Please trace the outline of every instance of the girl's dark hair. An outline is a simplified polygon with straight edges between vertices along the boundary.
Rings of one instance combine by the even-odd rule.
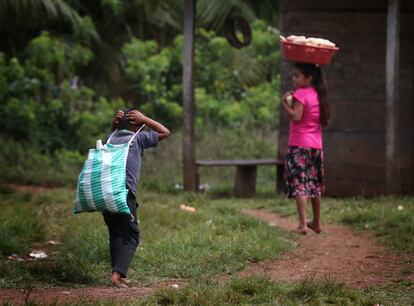
[[[301,63],[295,63],[294,66],[297,69],[306,77],[312,76],[311,85],[316,89],[318,96],[319,100],[320,112],[320,121],[322,126],[326,127],[330,124],[331,120],[332,112],[332,106],[330,96],[329,97],[327,82],[324,74],[322,70],[319,66],[313,64]]]

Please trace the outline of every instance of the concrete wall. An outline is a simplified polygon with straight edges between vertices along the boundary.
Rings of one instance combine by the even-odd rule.
[[[315,1],[299,0],[292,1],[282,0],[280,4],[280,28],[282,35],[287,36],[292,34],[327,38],[337,44],[341,50],[335,55],[332,65],[322,66],[328,79],[334,109],[333,124],[324,133],[324,147],[326,159],[326,174],[327,194],[343,196],[363,195],[368,196],[383,194],[385,189],[385,74],[387,1],[356,1],[348,0],[340,1],[319,0]],[[414,79],[414,4],[408,0],[402,2],[401,24],[400,91],[399,151],[401,171],[401,188],[403,193],[414,193],[414,110],[414,95],[413,91]],[[279,147],[279,157],[283,158],[286,152],[288,137],[288,120],[286,115],[281,111]],[[282,78],[281,93],[293,89],[289,74],[291,68],[290,63],[282,60],[281,70]]]

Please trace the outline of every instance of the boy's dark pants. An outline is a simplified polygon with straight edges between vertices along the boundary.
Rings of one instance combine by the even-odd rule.
[[[135,196],[130,192],[128,191],[127,202],[134,219],[133,221],[131,215],[121,214],[116,214],[104,213],[103,216],[109,231],[110,249],[112,268],[112,272],[116,272],[120,273],[122,277],[126,277],[128,269],[134,254],[139,243],[140,233],[137,221],[136,212],[137,205],[136,203]]]

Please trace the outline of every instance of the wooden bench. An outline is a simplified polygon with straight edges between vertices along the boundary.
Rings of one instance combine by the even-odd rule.
[[[272,165],[276,165],[277,175],[276,189],[279,193],[283,187],[283,171],[284,161],[277,159],[256,159],[254,160],[196,160],[197,172],[197,178],[199,178],[198,171],[199,167],[218,167],[235,166],[237,170],[236,170],[234,191],[235,197],[243,197],[245,198],[254,197],[256,193],[256,188],[257,166]]]

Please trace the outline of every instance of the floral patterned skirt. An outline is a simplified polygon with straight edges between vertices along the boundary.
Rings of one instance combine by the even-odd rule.
[[[319,149],[301,147],[293,146],[289,146],[286,156],[284,170],[284,179],[285,191],[288,197],[305,196],[313,198],[321,196],[325,190],[324,181],[324,170],[323,163],[324,159],[323,150]]]

